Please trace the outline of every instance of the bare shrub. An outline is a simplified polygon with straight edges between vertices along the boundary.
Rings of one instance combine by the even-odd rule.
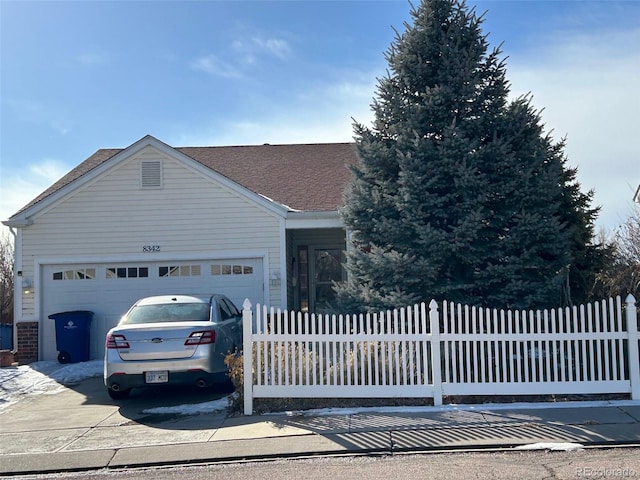
[[[13,246],[9,238],[0,235],[0,324],[6,324],[13,323],[14,285],[13,275],[14,273],[14,253]]]
[[[624,298],[628,293],[633,294],[636,300],[640,300],[640,206],[635,205],[628,220],[614,232],[611,242],[614,250],[606,268],[597,276],[592,297],[598,298],[614,297],[621,294]]]
[[[407,367],[425,363],[426,353],[408,342],[392,342],[362,341],[358,342],[334,342],[326,344],[319,342],[265,342],[259,350],[254,344],[253,364],[252,369],[255,380],[261,384],[320,385],[351,385],[356,393],[359,386],[373,385],[420,384],[425,382],[424,374],[417,375]],[[413,399],[409,398],[259,398],[254,400],[254,411],[258,413],[332,407],[421,405],[433,405],[432,398]],[[231,354],[225,358],[236,392],[230,400],[230,413],[243,413],[243,356]]]

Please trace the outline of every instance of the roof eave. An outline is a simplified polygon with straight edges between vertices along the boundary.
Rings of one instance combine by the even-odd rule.
[[[344,228],[344,224],[340,215],[336,209],[331,211],[291,211],[287,212],[286,223],[286,229],[292,229],[326,228]]]
[[[28,218],[22,218],[11,218],[7,220],[4,220],[0,222],[4,225],[11,228],[21,228],[30,226],[34,223],[32,219]]]

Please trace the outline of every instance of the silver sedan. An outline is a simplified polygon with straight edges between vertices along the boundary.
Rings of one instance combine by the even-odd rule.
[[[220,294],[206,295],[168,295],[149,297],[138,300],[121,319],[117,326],[108,331],[106,339],[104,370],[104,381],[111,399],[127,398],[132,388],[153,386],[182,384],[203,387],[228,381],[228,370],[223,358],[229,353],[239,350],[242,345],[242,314],[228,298]]]

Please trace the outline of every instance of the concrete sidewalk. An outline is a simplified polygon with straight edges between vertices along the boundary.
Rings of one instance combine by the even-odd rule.
[[[586,446],[632,444],[640,444],[640,401],[457,406],[384,410],[346,411],[333,415],[266,415],[246,417],[227,417],[224,413],[188,416],[180,415],[151,415],[142,413],[150,399],[132,399],[118,405],[109,399],[99,379],[92,379],[59,394],[34,396],[8,408],[0,416],[0,475],[92,469],[228,461],[320,455],[411,452],[442,450],[502,449],[538,443],[578,443]]]

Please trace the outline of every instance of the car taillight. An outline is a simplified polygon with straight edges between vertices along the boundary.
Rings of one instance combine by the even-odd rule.
[[[106,345],[107,349],[126,349],[130,348],[130,346],[124,335],[115,334],[111,334],[107,336]]]
[[[203,331],[193,332],[185,342],[185,345],[199,345],[210,344],[215,343],[216,336],[216,332],[213,330]]]

